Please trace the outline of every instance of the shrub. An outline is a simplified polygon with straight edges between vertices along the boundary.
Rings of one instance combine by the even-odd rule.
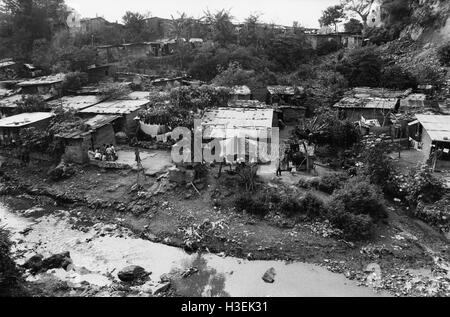
[[[66,75],[63,84],[63,89],[65,92],[70,91],[74,91],[78,90],[82,87],[88,83],[88,77],[87,73],[76,72],[72,72],[67,74]]]
[[[327,41],[320,44],[317,49],[317,54],[320,56],[322,56],[330,54],[335,52],[341,49],[342,47],[342,45],[336,41],[334,40],[330,40],[332,41]]]
[[[314,195],[310,193],[309,193],[301,200],[300,205],[300,209],[304,213],[311,219],[315,219],[320,218],[324,216],[326,210],[324,205],[323,203],[319,198]]]
[[[264,199],[260,197],[258,198],[259,197],[254,198],[247,195],[241,195],[236,199],[234,204],[235,204],[236,209],[242,212],[246,211],[250,214],[260,216],[265,216],[269,211],[269,209]]]
[[[292,216],[304,213],[298,199],[289,196],[284,198],[280,206],[280,211],[284,214],[288,216]]]
[[[323,192],[331,195],[333,192],[341,187],[343,180],[344,182],[347,178],[348,177],[343,174],[333,174],[331,175],[327,175],[321,178],[319,182],[318,187],[317,189]]]
[[[23,291],[21,287],[22,278],[21,274],[11,256],[11,246],[12,244],[9,238],[9,232],[0,227],[0,297],[6,297],[21,296]]]
[[[382,74],[382,86],[386,88],[395,89],[406,89],[418,86],[417,85],[417,81],[414,76],[397,65],[392,65],[394,66],[385,67]]]
[[[450,65],[450,41],[439,48],[438,52],[438,56],[440,61],[442,65],[449,67]]]
[[[419,201],[426,203],[434,203],[440,200],[444,196],[445,192],[445,188],[443,182],[439,179],[434,176],[431,170],[428,166],[424,165],[410,175],[410,179],[408,182],[408,189],[407,187],[408,194],[407,199],[413,206],[417,205]]]
[[[280,211],[284,214],[288,216],[292,216],[300,214],[304,214],[304,209],[303,211],[302,206],[298,199],[290,196],[284,198],[280,206]]]
[[[342,206],[334,206],[330,212],[329,218],[332,224],[337,228],[343,231],[344,235],[347,239],[356,240],[364,240],[370,238],[373,232],[373,222],[370,216],[366,215],[359,215],[346,212],[339,208],[345,208]]]
[[[366,180],[358,178],[352,178],[346,182],[344,186],[333,194],[330,206],[338,206],[342,208],[344,212],[356,215],[369,215],[372,219],[377,220],[381,218],[385,218],[387,215],[384,203],[384,198],[378,187],[370,183]]]
[[[380,83],[382,72],[383,63],[374,49],[374,48],[370,46],[353,50],[345,57],[343,59],[337,67],[337,71],[341,73],[348,80],[350,87],[358,87],[363,86],[374,87],[378,87]]]

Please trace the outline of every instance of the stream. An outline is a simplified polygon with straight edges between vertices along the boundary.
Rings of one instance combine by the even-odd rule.
[[[120,234],[115,234],[112,229],[106,234],[99,234],[98,225],[84,232],[74,229],[64,212],[38,217],[24,216],[28,213],[15,211],[0,202],[0,223],[12,232],[12,240],[17,243],[12,251],[21,256],[17,263],[22,264],[30,257],[38,253],[47,256],[69,251],[74,264],[67,272],[61,269],[48,272],[65,281],[75,284],[85,282],[101,287],[108,286],[118,281],[117,272],[124,267],[131,265],[138,265],[151,272],[150,281],[140,289],[144,293],[146,287],[152,290],[158,287],[161,274],[168,274],[179,277],[172,280],[172,285],[178,294],[188,297],[213,296],[252,297],[369,297],[389,296],[385,293],[376,293],[371,289],[358,286],[356,282],[348,280],[343,275],[332,273],[321,267],[315,265],[302,263],[287,263],[279,261],[251,261],[230,257],[222,257],[210,254],[187,254],[184,250]],[[269,268],[274,268],[276,273],[275,281],[272,285],[264,282],[262,277]],[[193,275],[181,277],[182,273],[190,269],[195,268]],[[37,277],[27,277],[31,280],[41,278]]]

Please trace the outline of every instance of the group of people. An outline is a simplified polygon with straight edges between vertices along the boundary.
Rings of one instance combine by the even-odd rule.
[[[118,157],[117,153],[113,144],[109,145],[103,144],[102,148],[98,148],[95,150],[94,157],[95,160],[104,161],[117,161]]]

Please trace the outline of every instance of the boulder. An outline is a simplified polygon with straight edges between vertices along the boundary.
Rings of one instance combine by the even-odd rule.
[[[154,290],[153,291],[153,295],[156,295],[167,292],[170,288],[171,287],[171,283],[169,281],[168,283],[158,284]]]
[[[43,256],[38,254],[33,256],[25,262],[22,266],[24,268],[28,270],[30,270],[31,273],[34,274],[40,271],[42,267],[42,263],[44,258]]]
[[[269,283],[274,283],[275,281],[275,274],[276,276],[275,269],[273,268],[271,268],[264,274],[262,278],[264,282]]]
[[[70,256],[70,252],[64,252],[66,253],[57,254],[43,260],[42,263],[41,270],[39,271],[45,272],[52,269],[57,269],[61,268],[65,270],[72,264],[72,260]]]
[[[137,280],[141,280],[145,278],[149,275],[144,268],[143,268],[139,266],[134,265],[123,268],[121,271],[118,272],[118,277],[121,281],[126,282],[132,282]]]

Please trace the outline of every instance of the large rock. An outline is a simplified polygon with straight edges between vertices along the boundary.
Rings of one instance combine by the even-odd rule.
[[[131,282],[142,279],[146,278],[149,275],[144,268],[143,268],[139,266],[133,265],[124,268],[120,271],[118,273],[118,277],[121,281],[126,282]]]
[[[70,252],[64,252],[66,253],[57,254],[43,260],[42,262],[42,266],[41,271],[45,272],[52,269],[57,269],[61,268],[65,270],[67,270],[68,266],[72,264],[72,260],[70,256]]]
[[[26,263],[22,265],[22,267],[28,270],[33,274],[35,274],[40,271],[42,267],[42,263],[44,258],[43,256],[38,254],[33,256],[25,262]]]
[[[274,268],[270,268],[263,276],[262,279],[267,283],[274,283],[275,281],[275,274],[276,276],[275,270]]]
[[[62,269],[66,270],[72,264],[72,260],[69,252],[64,252],[66,253],[57,254],[45,259],[44,259],[42,255],[36,255],[27,260],[23,266],[26,269],[30,270],[31,273],[34,274],[42,273],[52,269]]]

